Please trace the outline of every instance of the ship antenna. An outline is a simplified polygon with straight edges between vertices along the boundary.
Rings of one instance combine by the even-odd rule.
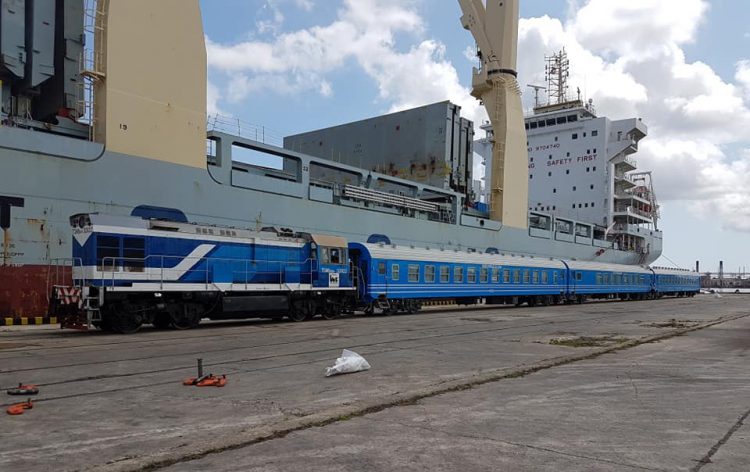
[[[536,109],[540,107],[541,106],[540,99],[540,92],[545,91],[547,91],[547,88],[543,86],[537,85],[532,85],[530,84],[526,86],[534,90],[535,98],[535,104],[534,108]]]

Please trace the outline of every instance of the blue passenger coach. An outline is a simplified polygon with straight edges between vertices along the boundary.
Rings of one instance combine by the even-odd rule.
[[[564,299],[567,291],[567,267],[563,262],[553,259],[480,253],[449,249],[426,249],[380,244],[368,244],[350,243],[350,250],[354,264],[364,276],[365,283],[359,287],[360,299],[367,304],[373,304],[384,310],[412,309],[413,300],[429,300],[450,299],[466,304],[477,303],[481,298],[492,304],[512,303],[547,304],[556,303]]]

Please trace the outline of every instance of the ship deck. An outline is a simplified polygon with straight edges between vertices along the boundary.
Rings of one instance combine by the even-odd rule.
[[[189,332],[146,330],[132,337],[93,333],[63,332],[53,327],[11,327],[0,330],[0,387],[9,388],[20,382],[39,384],[41,391],[33,409],[22,416],[6,418],[0,438],[0,470],[323,470],[741,470],[750,460],[747,446],[750,380],[747,374],[750,320],[746,295],[703,296],[692,299],[666,299],[653,302],[599,303],[551,308],[433,307],[418,315],[389,317],[354,317],[299,324],[260,321],[211,323]],[[371,371],[326,379],[324,372],[345,347],[366,356],[372,367]],[[229,383],[224,389],[183,387],[181,380],[195,373],[195,359],[201,357],[208,372],[228,375]]]

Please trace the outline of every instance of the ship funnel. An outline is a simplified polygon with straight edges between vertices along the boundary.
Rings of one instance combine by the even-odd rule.
[[[480,68],[474,68],[472,95],[483,102],[489,116],[493,131],[491,138],[493,144],[491,194],[491,218],[506,225],[524,229],[528,227],[528,152],[520,89],[516,78],[519,16],[519,0],[491,1],[485,6],[482,0],[459,0],[463,12],[462,25],[472,33],[477,43]]]
[[[143,157],[198,168],[205,168],[207,61],[201,14],[198,0],[96,0],[94,16],[96,20],[93,68],[83,73],[94,78],[94,137],[96,141],[105,144],[109,151]]]

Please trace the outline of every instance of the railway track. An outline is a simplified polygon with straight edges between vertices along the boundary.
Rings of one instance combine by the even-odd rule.
[[[366,332],[335,338],[337,347],[331,346],[331,337],[302,341],[310,347],[269,355],[256,355],[233,358],[204,363],[207,368],[223,367],[224,371],[230,375],[245,374],[319,363],[330,359],[330,353],[342,345],[372,354],[400,350],[419,350],[438,347],[459,342],[456,338],[469,337],[473,339],[498,339],[498,333],[515,336],[532,334],[545,325],[563,326],[574,323],[595,323],[623,316],[623,311],[632,317],[640,312],[617,310],[605,315],[581,316],[580,307],[564,307],[577,310],[569,316],[558,312],[554,315],[538,317],[521,324],[499,326],[490,328],[486,323],[479,330],[477,320],[465,321],[452,325],[420,329],[411,326],[407,328],[393,326],[398,318],[370,319]],[[192,372],[194,358],[246,350],[264,350],[273,351],[300,344],[300,339],[262,344],[250,346],[235,346],[219,349],[197,349],[184,352],[87,362],[60,364],[39,367],[12,369],[0,373],[5,377],[20,373],[27,378],[34,373],[43,376],[44,372],[119,364],[119,373],[76,377],[59,381],[41,382],[37,384],[41,387],[53,387],[91,382],[99,382],[137,378],[151,379],[143,384],[129,384],[120,388],[89,389],[85,392],[39,398],[40,403],[96,395],[103,395],[126,390],[152,388],[172,384],[179,379],[178,372]],[[143,370],[134,365],[122,373],[123,364],[169,359],[176,357],[190,359],[191,362],[155,369]],[[443,319],[456,317],[456,315],[488,311],[489,307],[481,310],[446,310],[437,315]],[[284,362],[248,368],[238,366],[260,362],[270,362],[302,356],[313,356],[311,358],[293,362]],[[133,340],[129,339],[118,344],[134,345],[164,341],[164,338],[145,340]],[[402,334],[407,334],[393,339],[372,342],[363,342],[368,338]],[[294,327],[296,331],[313,329],[297,324],[278,325],[278,330]],[[159,378],[165,374],[175,374],[175,378],[167,381],[154,381],[151,377]],[[68,347],[61,346],[54,349],[74,349],[92,346],[82,344]],[[345,327],[343,322],[326,323],[326,329],[333,324],[339,329]],[[420,343],[405,348],[394,345],[415,342]],[[372,331],[373,327],[388,326],[387,330]],[[96,343],[98,347],[112,347],[104,343]],[[7,362],[8,358],[0,357],[0,361]],[[415,316],[409,316],[411,324]],[[238,338],[242,335],[233,331]],[[435,321],[433,312],[431,321]],[[223,336],[219,332],[215,336]]]

